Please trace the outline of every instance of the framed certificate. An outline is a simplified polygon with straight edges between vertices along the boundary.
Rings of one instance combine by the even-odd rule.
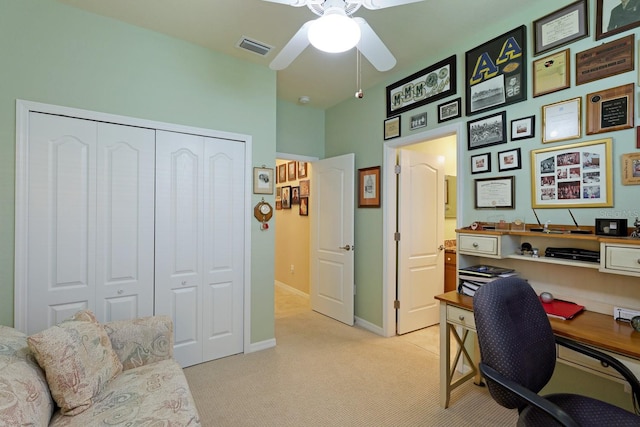
[[[547,143],[579,138],[581,137],[581,98],[577,97],[569,100],[543,106],[542,109],[543,143]]]
[[[570,87],[570,61],[569,48],[562,51],[534,61],[533,64],[533,96],[535,97],[566,89]]]
[[[514,175],[509,177],[487,178],[474,180],[475,188],[475,209],[515,209],[515,189],[514,187],[515,179]]]
[[[588,13],[587,0],[580,0],[573,3],[547,15],[533,22],[534,38],[534,57],[547,51],[566,45],[588,36],[589,32],[588,27]]]

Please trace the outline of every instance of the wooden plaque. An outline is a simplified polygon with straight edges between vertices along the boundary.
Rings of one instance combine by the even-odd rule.
[[[634,83],[629,84],[606,90],[588,94],[586,99],[587,103],[587,135],[633,128],[634,124]]]
[[[623,38],[607,43],[598,46],[576,54],[576,85],[579,85],[614,75],[634,70],[634,35],[632,34]]]

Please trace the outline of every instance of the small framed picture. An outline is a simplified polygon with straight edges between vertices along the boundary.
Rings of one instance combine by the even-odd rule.
[[[281,195],[282,207],[284,209],[291,209],[291,186],[283,186],[282,189],[282,197]]]
[[[507,142],[506,135],[506,112],[502,110],[502,112],[467,122],[468,132],[468,150],[471,150],[488,146],[505,143]]]
[[[438,123],[440,123],[460,117],[461,117],[461,98],[457,98],[457,99],[437,105],[438,113]]]
[[[630,153],[628,154],[622,154],[621,158],[622,162],[622,185],[640,185],[640,153]]]
[[[309,196],[310,194],[310,180],[302,180],[299,182],[300,190],[300,196],[302,197]]]
[[[309,204],[309,198],[307,197],[300,197],[299,210],[299,215],[302,216],[308,216]]]
[[[287,179],[288,181],[292,181],[296,180],[296,172],[297,166],[295,161],[293,161],[287,163],[287,167],[288,171]]]
[[[295,205],[300,203],[300,187],[298,186],[292,186],[291,189],[291,205]]]
[[[274,168],[254,167],[253,194],[273,194],[274,188]]]
[[[401,116],[394,116],[396,117],[389,118],[384,120],[384,140],[392,139],[400,136],[401,132]]]
[[[275,203],[275,209],[278,210],[282,210],[282,199],[280,198],[276,198]]]
[[[417,115],[411,116],[410,123],[410,130],[413,130],[427,126],[427,114],[428,113],[424,112],[422,113]]]
[[[516,148],[514,149],[498,152],[498,163],[500,172],[504,171],[517,169],[521,169],[522,166],[521,161],[521,148]]]
[[[491,152],[482,154],[471,156],[471,170],[472,174],[477,174],[482,173],[491,172]]]
[[[511,140],[516,140],[532,138],[535,136],[535,115],[518,119],[516,119],[511,121]]]
[[[306,178],[308,173],[307,170],[307,162],[298,162],[298,179],[305,178]]]
[[[359,183],[358,190],[358,207],[363,208],[367,208],[380,207],[380,166],[374,166],[376,167],[363,168],[358,170]]]
[[[287,181],[287,173],[286,164],[282,163],[284,164],[279,165],[278,168],[278,181],[279,183],[283,183]]]

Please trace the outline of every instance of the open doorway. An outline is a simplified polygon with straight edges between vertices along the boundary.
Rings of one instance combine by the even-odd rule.
[[[275,317],[284,317],[311,310],[309,295],[310,290],[309,275],[310,232],[308,210],[312,163],[318,158],[278,153],[275,170],[276,184],[274,221],[275,243],[274,271]]]
[[[383,274],[383,331],[385,336],[394,336],[396,332],[396,311],[394,304],[396,297],[396,280],[398,276],[397,265],[397,251],[394,239],[397,221],[397,210],[398,190],[396,186],[396,178],[394,174],[386,174],[383,184],[383,191],[386,195],[383,204],[383,257],[384,261]],[[384,149],[384,170],[393,170],[396,160],[398,149],[405,149],[411,146],[424,144],[427,146],[434,141],[449,137],[453,139],[454,149],[450,155],[455,157],[455,166],[453,170],[447,169],[448,175],[458,176],[460,168],[458,159],[461,159],[463,154],[462,145],[458,143],[463,132],[463,124],[455,123],[440,128],[400,138],[386,143]],[[455,230],[458,226],[457,218],[446,220],[447,225],[444,240],[455,240]],[[455,191],[450,191],[449,195],[453,197],[452,193],[460,194],[460,180],[456,180]],[[456,197],[458,213],[462,208],[463,199]],[[444,251],[441,259],[444,263]],[[444,276],[441,281],[444,285]]]

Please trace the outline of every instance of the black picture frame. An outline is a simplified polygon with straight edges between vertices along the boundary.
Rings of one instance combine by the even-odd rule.
[[[461,117],[462,113],[461,106],[461,97],[453,100],[437,105],[438,115],[438,123],[440,123]]]
[[[535,137],[535,115],[512,120],[511,121],[511,141],[533,138]]]
[[[474,180],[474,209],[515,209],[515,176],[502,177],[480,178]]]
[[[629,14],[631,17],[627,22],[623,22],[613,28],[609,28],[613,10],[620,6],[620,0],[596,0],[596,24],[595,39],[598,40],[618,34],[640,26],[640,10]]]
[[[468,150],[472,150],[493,145],[502,144],[507,142],[506,123],[506,112],[503,111],[496,114],[489,115],[484,117],[467,122]]]
[[[465,57],[465,95],[466,115],[469,116],[527,100],[527,51],[526,26],[522,25],[466,52]]]
[[[480,154],[471,156],[471,174],[478,174],[491,172],[491,153],[487,152],[487,153]]]
[[[456,54],[445,59],[386,87],[386,116],[390,117],[455,94],[457,90],[456,85]]]
[[[498,159],[498,166],[499,172],[510,170],[521,169],[522,167],[521,153],[521,149],[522,148],[518,147],[503,151],[497,153]]]
[[[534,56],[569,44],[586,37],[589,35],[589,24],[587,0],[579,0],[538,19],[533,22],[534,46]],[[567,33],[573,28],[573,32]],[[562,27],[562,31],[557,30]],[[546,45],[543,41],[547,41]]]

